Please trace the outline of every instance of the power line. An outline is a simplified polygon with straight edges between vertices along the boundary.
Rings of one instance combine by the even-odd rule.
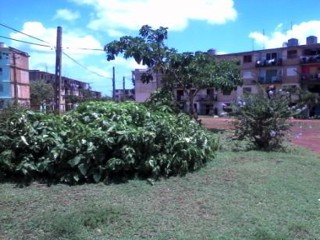
[[[0,26],[2,26],[9,29],[24,35],[37,40],[45,43],[50,44],[50,43],[37,37],[31,35],[18,30],[14,28],[4,24],[0,23]],[[96,48],[84,48],[86,47],[80,48],[67,47],[62,49],[79,50],[83,50],[88,51],[86,50],[93,51],[103,51],[104,53],[104,49]],[[2,37],[4,38],[5,38],[16,41],[20,41],[24,43],[32,44],[36,44],[35,43],[31,43],[26,41],[19,40],[6,37]],[[45,44],[44,46],[46,46]],[[50,47],[52,47],[51,45]],[[0,36],[1,37],[3,36]]]
[[[63,52],[62,52],[64,55],[78,65],[90,72],[100,77],[107,78],[107,77],[96,72],[91,70],[87,67],[84,65],[80,63],[69,55],[67,53]]]
[[[104,53],[104,49],[92,48],[71,48],[73,47],[69,48],[71,47],[67,47],[63,49],[74,50],[82,50],[97,51],[103,51]]]
[[[20,40],[8,37],[2,36],[0,36],[0,38],[8,39],[11,40],[24,43],[31,45],[35,45],[38,46],[52,48],[50,49],[54,48],[53,46],[42,44],[35,43],[22,40]]]
[[[0,23],[0,26],[2,26],[9,29],[24,35],[37,40],[45,43],[49,44],[51,44],[41,39],[28,34],[15,29],[4,24]]]

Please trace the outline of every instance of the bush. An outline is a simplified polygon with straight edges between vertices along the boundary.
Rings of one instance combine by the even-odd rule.
[[[294,115],[289,107],[289,102],[288,95],[285,93],[280,91],[276,92],[271,90],[266,92],[261,89],[260,94],[250,94],[245,96],[243,103],[235,106],[236,118],[239,121],[234,121],[236,132],[236,136],[240,139],[246,138],[254,144],[258,149],[271,150],[281,147],[287,130],[291,127],[287,120]]]
[[[160,111],[132,102],[117,103],[111,102],[87,102],[80,105],[77,109],[62,116],[50,115],[43,113],[37,113],[30,111],[18,112],[14,114],[3,123],[0,130],[0,177],[7,179],[11,177],[25,181],[38,180],[60,182],[71,184],[90,182],[121,180],[135,177],[150,178],[168,177],[174,175],[182,175],[200,168],[209,160],[213,158],[218,143],[208,131],[184,114],[175,114],[170,111]]]

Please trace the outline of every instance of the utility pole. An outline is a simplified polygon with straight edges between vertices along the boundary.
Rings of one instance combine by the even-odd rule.
[[[113,67],[113,71],[112,84],[112,98],[115,102],[115,67]]]
[[[14,95],[14,105],[17,106],[18,104],[18,91],[17,74],[16,58],[16,54],[13,52],[12,56],[13,62],[13,79]]]
[[[122,89],[123,93],[123,100],[124,102],[126,98],[125,87],[125,77],[123,77],[123,91]]]
[[[62,29],[59,25],[57,28],[56,51],[56,56],[55,75],[55,112],[57,112],[60,116],[61,112],[61,74],[62,46]]]

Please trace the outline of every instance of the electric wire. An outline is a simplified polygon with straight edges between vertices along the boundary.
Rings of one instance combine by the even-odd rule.
[[[2,26],[9,29],[24,35],[37,40],[45,43],[49,44],[51,44],[41,39],[36,37],[23,32],[15,29],[11,27],[4,24],[0,23],[0,26]]]
[[[51,48],[51,49],[55,48],[55,47],[48,45],[36,43],[31,42],[17,39],[12,38],[3,36],[0,36],[0,38],[8,39],[11,40],[19,42],[24,43],[31,45],[34,45],[44,47]]]
[[[91,70],[87,67],[79,62],[75,59],[66,53],[62,51],[63,55],[64,55],[75,63],[81,67],[94,74],[100,77],[107,78],[107,77],[103,75]]]
[[[113,79],[105,76],[89,69],[89,68],[84,65],[80,63],[75,59],[68,54],[63,51],[62,52],[63,54],[72,61],[89,72],[103,78]],[[12,38],[3,36],[0,36],[0,38],[8,39],[10,40],[19,42],[31,45],[39,46],[49,48],[53,50],[54,49],[56,49],[56,47],[54,46],[43,44],[36,43],[22,40]],[[0,23],[0,26],[2,26],[16,32],[42,42],[44,43],[51,44],[39,38],[23,32],[4,24]],[[62,50],[66,49],[71,50],[80,50],[99,51],[105,51],[104,49],[94,48],[79,48],[65,47],[67,48],[62,48]]]
[[[2,26],[9,29],[19,33],[21,34],[37,40],[47,44],[52,44],[44,40],[29,34],[25,33],[7,25],[2,23],[0,23],[0,26]],[[65,48],[61,48],[63,49],[74,50],[78,50],[101,51],[105,51],[104,49],[96,48],[84,48],[86,47],[80,48],[67,47]],[[11,38],[2,36],[0,36],[0,37],[16,41],[18,41],[29,44],[41,46],[54,48],[56,48],[50,45],[45,45],[33,43],[21,40]]]

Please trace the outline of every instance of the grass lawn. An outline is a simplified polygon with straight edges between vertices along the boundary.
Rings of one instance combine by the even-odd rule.
[[[201,170],[181,178],[175,177],[150,184],[148,181],[132,180],[127,183],[107,185],[97,184],[76,186],[54,185],[50,187],[35,183],[28,187],[21,188],[9,183],[0,183],[0,239],[108,239],[193,239],[246,239],[269,240],[320,239],[320,157],[300,148],[287,153],[249,151],[245,152],[220,152],[214,160]]]

